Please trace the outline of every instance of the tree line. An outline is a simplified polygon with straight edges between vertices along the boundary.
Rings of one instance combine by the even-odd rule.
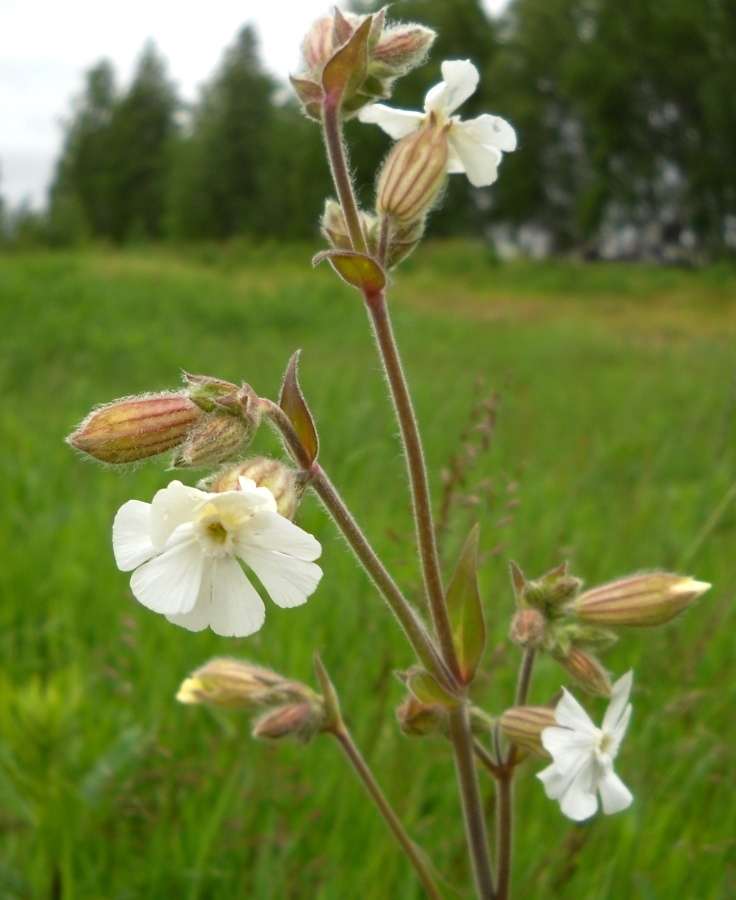
[[[488,110],[511,120],[519,135],[519,148],[503,160],[500,180],[490,189],[474,190],[461,178],[451,178],[446,203],[432,218],[431,230],[440,235],[540,234],[552,252],[581,251],[593,256],[622,233],[674,250],[692,247],[710,255],[728,252],[736,243],[736,5],[730,0],[512,0],[501,17],[488,19],[479,0],[399,0],[389,11],[398,19],[420,21],[437,29],[439,36],[428,64],[399,81],[392,104],[419,109],[426,90],[439,79],[439,64],[443,59],[470,58],[482,72],[479,88],[459,112],[469,117]],[[313,238],[325,197],[332,193],[319,132],[262,65],[253,29],[244,27],[193,105],[183,104],[155,46],[145,46],[130,85],[122,91],[110,62],[102,61],[90,70],[69,118],[45,213],[31,223],[46,242],[62,244],[97,238],[119,243],[141,240],[218,241],[235,237],[292,239]],[[389,141],[379,130],[351,122],[347,129],[353,164],[369,204],[374,174]],[[374,11],[380,5],[363,3],[360,12]],[[12,217],[6,209],[6,236]],[[16,215],[15,231],[25,223]]]

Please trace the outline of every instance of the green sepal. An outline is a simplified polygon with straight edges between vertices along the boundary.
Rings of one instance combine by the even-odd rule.
[[[291,358],[285,374],[279,401],[279,405],[289,419],[308,458],[310,464],[316,460],[319,449],[319,441],[318,436],[311,413],[298,383],[297,366],[300,351],[296,351]]]
[[[356,30],[351,37],[330,59],[325,66],[322,75],[322,83],[326,100],[332,104],[339,106],[345,98],[349,97],[359,89],[366,75],[368,60],[368,41],[373,17],[369,16]]]
[[[446,599],[453,641],[457,655],[461,676],[465,684],[470,684],[473,680],[477,666],[484,652],[486,641],[486,626],[477,577],[477,556],[479,533],[479,528],[476,524],[472,529],[458,560],[456,568],[447,591]]]
[[[368,296],[378,294],[383,290],[386,284],[386,276],[382,268],[374,259],[364,254],[349,250],[331,250],[318,253],[312,261],[315,266],[326,259],[342,279]]]
[[[461,701],[443,687],[439,683],[430,673],[419,667],[413,667],[405,672],[397,672],[397,676],[417,700],[424,704],[429,705],[439,704],[449,708],[457,707]]]

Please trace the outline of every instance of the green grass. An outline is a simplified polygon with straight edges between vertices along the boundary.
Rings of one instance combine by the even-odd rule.
[[[463,898],[471,895],[448,748],[438,740],[412,741],[397,734],[392,714],[403,692],[392,672],[412,662],[397,627],[313,498],[302,504],[301,524],[323,541],[324,582],[306,606],[294,611],[268,606],[265,628],[251,639],[233,641],[182,631],[136,604],[112,558],[109,527],[116,508],[131,497],[147,500],[171,478],[162,463],[117,472],[80,461],[61,440],[94,404],[133,393],[175,387],[181,369],[251,383],[258,393],[275,397],[290,353],[301,347],[301,381],[321,431],[321,460],[402,586],[417,591],[405,479],[384,387],[359,296],[324,268],[310,269],[311,248],[232,247],[173,252],[34,254],[0,257],[0,412],[3,513],[0,523],[0,896],[11,898],[258,898],[420,898],[416,881],[334,746],[324,737],[307,747],[253,742],[245,718],[177,705],[173,698],[181,679],[212,655],[239,655],[313,684],[311,653],[320,648],[359,744],[416,840]],[[466,244],[425,248],[398,271],[392,298],[394,321],[424,434],[433,489],[467,422],[478,376],[501,396],[494,438],[469,481],[492,480],[476,509],[487,559],[480,574],[491,634],[478,700],[495,714],[511,701],[517,652],[505,639],[514,604],[506,575],[510,558],[534,576],[566,558],[589,585],[645,568],[682,569],[715,585],[695,609],[666,629],[626,634],[604,659],[614,673],[636,668],[633,722],[617,768],[637,797],[631,811],[576,827],[545,799],[531,763],[520,778],[515,884],[518,897],[613,898],[728,897],[733,881],[736,814],[732,796],[736,680],[732,676],[736,503],[727,501],[736,477],[736,271],[724,267],[698,271],[562,264],[497,264],[483,248]],[[544,702],[565,680],[552,662],[541,661],[533,699]],[[445,551],[450,564],[465,537],[471,518],[458,508]],[[274,437],[262,434],[253,452],[277,453]]]

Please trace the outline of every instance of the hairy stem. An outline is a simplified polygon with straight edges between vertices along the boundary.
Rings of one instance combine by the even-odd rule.
[[[488,848],[488,842],[475,765],[473,744],[470,728],[467,706],[463,705],[450,712],[450,735],[455,753],[456,768],[462,804],[465,826],[478,900],[496,900]]]
[[[416,531],[425,588],[442,656],[454,676],[461,681],[457,657],[453,640],[441,577],[423,449],[407,383],[402,368],[390,321],[385,297],[383,293],[369,297],[365,297],[390,390],[402,436],[410,482]]]
[[[406,833],[400,821],[381,790],[368,766],[353,741],[342,721],[333,733],[364,786],[366,791],[378,809],[381,815],[414,868],[423,885],[428,897],[432,900],[442,900],[442,896],[433,878],[428,864],[423,854]]]
[[[345,218],[346,223],[354,250],[361,253],[367,253],[367,246],[360,222],[359,214],[348,166],[338,104],[326,102],[323,108],[323,130],[332,177]]]

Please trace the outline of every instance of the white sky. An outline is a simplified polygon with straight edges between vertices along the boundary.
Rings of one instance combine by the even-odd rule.
[[[104,57],[112,61],[120,84],[127,85],[146,40],[153,39],[160,53],[167,59],[169,76],[178,84],[180,96],[194,100],[199,86],[206,82],[243,25],[253,23],[259,36],[261,56],[267,69],[283,79],[298,66],[300,40],[312,21],[336,5],[322,0],[211,0],[190,6],[179,0],[125,0],[120,4],[96,0],[0,0],[0,194],[14,206],[27,197],[36,206],[43,205],[62,140],[61,119],[69,113],[72,98],[83,89],[84,73]],[[504,7],[509,0],[482,0],[490,13]],[[394,17],[400,19],[400,2],[394,4]]]

